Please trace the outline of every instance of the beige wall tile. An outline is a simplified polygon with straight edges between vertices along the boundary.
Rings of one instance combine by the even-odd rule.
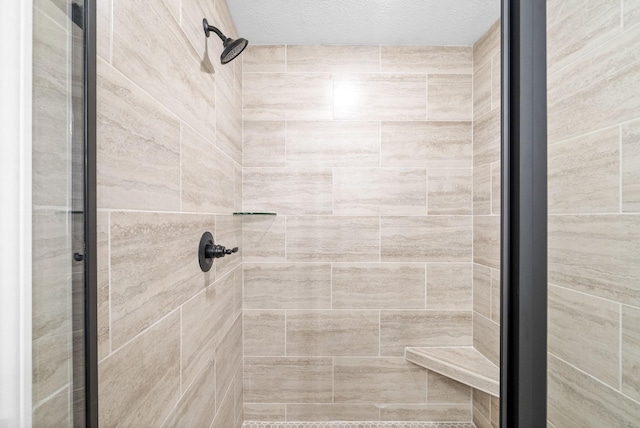
[[[471,406],[468,404],[448,404],[425,404],[413,405],[409,404],[393,405],[384,406],[381,410],[380,417],[382,421],[417,421],[426,420],[436,422],[440,421],[453,422],[467,422],[471,420]]]
[[[500,326],[489,319],[482,316],[477,313],[474,313],[473,320],[473,346],[494,364],[499,366],[500,362]]]
[[[381,217],[381,232],[382,260],[387,261],[442,262],[464,262],[471,261],[472,240],[471,221],[471,216],[431,216],[427,217]]]
[[[97,211],[97,216],[96,220],[97,226],[96,236],[97,244],[97,313],[98,333],[97,337],[98,347],[98,361],[109,354],[111,349],[110,336],[110,317],[109,310],[110,306],[109,279],[110,262],[109,243],[109,212]]]
[[[242,217],[230,215],[216,215],[216,231],[214,235],[216,244],[222,245],[229,249],[236,247],[239,248],[238,252],[216,260],[212,269],[215,269],[216,278],[220,278],[228,273],[233,271],[236,267],[240,266],[243,260],[244,245],[242,239]]]
[[[374,402],[381,403],[424,403],[426,398],[426,378],[424,370],[406,361],[402,358],[343,358],[334,359],[334,402],[339,403],[343,402],[358,403]]]
[[[492,108],[501,108],[501,56],[498,52],[498,54],[494,55],[491,61],[491,81],[492,79],[491,88],[492,86],[491,104]]]
[[[111,324],[112,348],[116,349],[194,295],[212,282],[213,276],[211,272],[203,274],[194,255],[196,246],[203,231],[215,231],[215,220],[213,216],[147,213],[137,212],[111,212]],[[149,252],[149,248],[154,248],[154,252]],[[146,257],[149,261],[141,262]]]
[[[638,375],[640,371],[640,309],[633,307],[622,305],[622,340],[621,349],[622,367],[621,390],[623,393],[637,401],[640,401],[640,378]]]
[[[638,287],[640,275],[640,218],[632,215],[588,215],[574,216],[549,216],[548,230],[549,242],[549,282],[561,286],[630,305],[640,305],[640,288]]]
[[[333,213],[337,215],[420,215],[426,213],[426,192],[427,182],[425,169],[403,169],[357,168],[335,168],[333,172],[333,192],[334,196]]]
[[[491,214],[492,185],[491,180],[491,164],[487,164],[479,166],[473,168],[473,215],[487,215]]]
[[[381,45],[381,71],[385,72],[418,73],[447,73],[451,74],[472,73],[473,69],[472,64],[472,51],[471,47],[463,46],[401,46]]]
[[[500,271],[492,268],[491,277],[491,320],[499,324],[501,317],[501,284]]]
[[[112,36],[111,31],[112,7],[112,0],[102,0],[97,3],[97,23],[96,21],[97,34],[96,41],[97,55],[109,63],[111,60],[111,40]]]
[[[240,105],[236,106],[224,96],[217,96],[216,115],[216,146],[237,163],[242,163],[242,113]]]
[[[640,121],[635,121],[622,126],[622,167],[621,171],[622,175],[622,212],[640,212]]]
[[[288,402],[307,403],[328,403],[332,401],[332,358],[271,357],[244,357],[244,401],[257,403],[264,402],[273,402],[284,403]]]
[[[100,381],[98,385],[100,401],[99,419],[102,426],[115,426],[119,424],[133,426],[157,426],[165,419],[180,396],[180,311],[175,311],[143,334],[101,362],[98,367]]]
[[[380,124],[376,121],[293,121],[287,123],[286,164],[291,167],[353,167],[380,166]]]
[[[473,223],[473,262],[498,269],[500,266],[500,216],[474,216]]]
[[[472,215],[472,204],[473,182],[472,169],[434,169],[432,168],[428,170],[428,213],[431,215]]]
[[[427,77],[427,94],[428,99],[427,112],[427,119],[432,120],[455,121],[463,121],[472,120],[473,110],[473,76],[470,74],[429,74]]]
[[[264,45],[260,46],[254,45],[249,45],[242,54],[241,56],[244,73],[251,72],[285,72],[286,47],[283,45]]]
[[[211,360],[201,371],[191,385],[185,386],[186,390],[177,405],[163,424],[163,427],[173,427],[177,428],[191,426],[210,426],[214,418],[216,411],[216,403],[215,390],[210,386],[215,385],[215,364]]]
[[[487,318],[491,318],[491,273],[491,269],[485,266],[478,264],[473,264],[473,310],[478,313]]]
[[[97,124],[97,195],[99,208],[180,210],[180,125],[177,119],[153,99],[121,74],[100,59],[98,63]]]
[[[471,393],[472,389],[468,386],[454,380],[450,378],[431,371],[427,371],[427,403],[453,403],[470,404],[471,400]]]
[[[205,0],[162,0],[167,5],[172,4],[176,5],[177,12],[174,16],[180,25],[182,30],[193,47],[198,54],[202,54],[204,59],[206,53],[211,51],[215,48],[215,44],[219,44],[220,42],[211,38],[202,37],[203,35],[202,21],[203,17],[207,17],[210,23],[214,25],[221,25],[214,20],[215,9],[213,2],[209,2]],[[212,52],[209,56],[210,63],[219,64],[213,61],[217,59]],[[223,28],[222,31],[226,32],[227,30]]]
[[[242,198],[242,169],[243,167],[239,164],[235,163],[234,166],[234,212],[241,212],[243,203]]]
[[[229,428],[235,426],[234,421],[235,416],[234,411],[234,398],[233,389],[231,388],[219,399],[221,404],[218,404],[218,410],[211,426],[211,428]]]
[[[243,168],[243,193],[244,199],[243,206],[244,210],[260,212],[269,211],[284,215],[320,215],[332,213],[332,171],[328,169],[288,168]]]
[[[32,421],[32,426],[36,428],[69,426],[70,422],[71,415],[69,411],[70,405],[69,401],[70,397],[69,387],[66,387],[49,399],[33,408]]]
[[[550,355],[548,365],[548,418],[556,427],[573,426],[634,426],[640,416],[640,406],[634,401],[556,358]]]
[[[475,67],[473,77],[473,117],[475,119],[490,111],[492,107],[492,62],[488,62]]]
[[[243,315],[244,353],[245,356],[285,356],[285,311],[249,310],[245,310]]]
[[[33,349],[32,354],[32,391],[33,403],[36,404],[50,396],[60,389],[70,383],[72,374],[71,370],[73,345],[70,332],[62,332],[60,333],[49,333],[37,339],[33,340],[32,345]]]
[[[423,309],[425,300],[425,268],[423,264],[375,263],[340,263],[332,265],[332,307],[344,309],[378,309],[382,308],[391,309]]]
[[[234,211],[235,201],[235,166],[234,161],[187,126],[183,124],[182,129],[181,180],[182,184],[182,209],[189,212],[201,212],[226,214]]]
[[[272,422],[281,421],[285,421],[286,417],[286,404],[270,403],[248,403],[244,402],[244,418],[248,421],[267,421]]]
[[[501,20],[497,20],[491,27],[473,46],[473,63],[476,68],[484,64],[491,59],[494,55],[500,51],[501,27]]]
[[[491,199],[492,203],[491,212],[494,215],[501,215],[501,169],[500,162],[495,162],[491,164]]]
[[[474,422],[478,415],[481,422],[480,425],[486,426],[490,426],[491,410],[491,396],[488,394],[479,390],[473,389],[473,406]]]
[[[375,217],[330,217],[318,216],[302,217],[292,216],[287,218],[287,261],[336,261],[340,262],[361,261],[379,261],[380,247],[380,220]],[[310,235],[315,238],[310,240]]]
[[[380,314],[380,354],[386,356],[404,356],[405,347],[462,346],[471,346],[472,340],[472,318],[471,311],[419,311],[413,310],[399,311],[383,310]]]
[[[288,310],[286,321],[286,351],[288,356],[377,356],[379,352],[379,311],[343,310],[315,311],[302,311]]]
[[[248,167],[270,167],[285,166],[285,121],[243,121],[243,166]]]
[[[471,122],[382,122],[382,151],[381,155],[382,166],[442,168],[465,168],[472,166],[472,131]]]
[[[473,163],[474,167],[494,162],[500,161],[500,143],[501,133],[500,135],[501,124],[500,109],[494,109],[482,116],[473,122]]]
[[[500,424],[500,403],[499,398],[492,396],[491,397],[491,407],[490,411],[491,415],[491,420],[490,420],[492,428],[499,428]]]
[[[215,384],[216,398],[223,397],[225,393],[232,396],[234,395],[234,387],[233,382],[234,376],[242,367],[243,354],[242,325],[242,318],[238,317],[223,338],[215,351],[216,380]],[[222,404],[217,398],[215,406],[219,409]]]
[[[333,74],[333,118],[345,120],[422,120],[426,118],[426,79],[424,75],[397,74]]]
[[[286,408],[288,421],[374,421],[379,419],[379,411],[377,406],[372,404],[360,404],[350,403],[348,404],[336,403],[330,404],[287,404]]]
[[[620,137],[618,126],[564,142],[550,145],[548,149],[548,165],[549,213],[591,213],[602,212],[607,213],[618,212],[620,208]]]
[[[452,263],[434,264],[430,263],[426,265],[427,271],[427,293],[426,308],[438,310],[471,310],[473,305],[472,298],[472,267],[471,263]]]
[[[332,75],[324,73],[306,73],[302,74],[284,73],[245,73],[243,75],[243,120],[322,120],[331,119],[333,114],[333,98]]]
[[[623,19],[624,21],[624,27],[625,31],[630,28],[634,25],[640,22],[640,1],[636,0],[626,0],[623,4],[624,15]]]
[[[273,262],[285,260],[285,227],[286,217],[282,216],[243,216],[242,219],[243,259],[244,262]]]
[[[351,73],[364,72],[380,72],[380,45],[288,45],[286,54],[287,68],[287,72],[347,72]]]
[[[548,348],[549,352],[593,376],[616,389],[620,389],[620,308],[619,304],[551,285],[548,290]]]
[[[244,309],[331,309],[331,265],[323,263],[252,263],[244,262]]]

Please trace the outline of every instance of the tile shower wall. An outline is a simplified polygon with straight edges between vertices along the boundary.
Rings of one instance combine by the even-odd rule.
[[[214,37],[207,41],[202,33],[202,17],[206,17],[234,38],[236,31],[224,1],[154,0],[146,2],[103,0],[98,2],[98,160],[99,328],[100,426],[209,426],[225,428],[242,425],[242,282],[241,253],[217,261],[210,272],[202,273],[197,262],[197,247],[202,232],[211,231],[219,244],[242,247],[241,222],[230,214],[241,207],[241,93],[242,63],[238,60],[224,67],[220,65],[221,44]]]
[[[552,426],[637,426],[640,416],[640,214],[640,56],[640,2],[614,0],[587,2],[574,9],[561,0],[548,0],[547,5],[548,37],[548,140],[549,217],[548,376],[548,417]]]
[[[277,211],[278,217],[245,217],[243,227],[244,257],[244,419],[275,421],[364,420],[471,421],[471,393],[470,388],[404,361],[405,346],[472,346],[473,158],[472,135],[473,47],[309,46],[251,46],[243,55],[243,211]]]
[[[495,364],[499,366],[500,360],[500,186],[500,161],[501,115],[500,92],[501,88],[500,75],[500,21],[498,21],[473,46],[473,89],[474,93],[473,100],[474,113],[473,124],[473,346]],[[480,391],[473,390],[473,420],[478,428],[497,427],[499,423],[499,399]]]

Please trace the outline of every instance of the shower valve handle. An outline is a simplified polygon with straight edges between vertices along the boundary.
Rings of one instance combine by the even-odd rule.
[[[225,246],[219,245],[214,244],[212,245],[207,245],[205,249],[205,258],[220,258],[230,254],[238,252],[238,246],[228,250]]]
[[[213,236],[210,232],[205,232],[201,237],[198,250],[198,259],[200,267],[203,272],[208,272],[213,265],[214,259],[221,258],[227,255],[238,252],[238,247],[230,248],[229,249],[224,246],[215,244]]]

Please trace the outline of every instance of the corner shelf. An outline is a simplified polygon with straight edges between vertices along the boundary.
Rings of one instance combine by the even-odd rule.
[[[405,359],[412,363],[450,378],[496,397],[499,397],[500,382],[499,377],[499,368],[473,347],[406,347],[405,352]]]
[[[267,212],[234,212],[233,215],[242,216],[277,216],[277,213]]]

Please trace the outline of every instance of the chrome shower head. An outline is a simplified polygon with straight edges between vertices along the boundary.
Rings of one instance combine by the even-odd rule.
[[[235,39],[227,38],[219,29],[213,26],[209,25],[206,17],[203,21],[203,26],[206,37],[210,37],[210,32],[216,33],[223,42],[224,49],[221,55],[221,64],[227,64],[241,54],[248,44],[247,40],[243,38]]]

